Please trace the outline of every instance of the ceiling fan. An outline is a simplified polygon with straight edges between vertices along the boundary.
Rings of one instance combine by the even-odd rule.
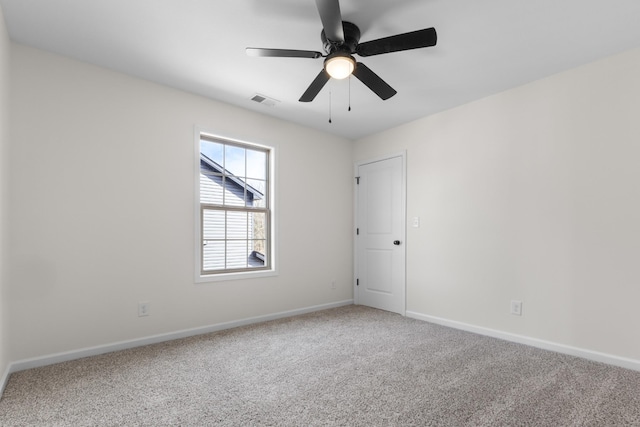
[[[354,58],[354,54],[364,57],[425,47],[435,46],[437,41],[437,34],[435,28],[430,28],[409,32],[362,43],[359,43],[361,33],[358,27],[350,22],[342,21],[339,0],[316,0],[316,4],[323,26],[321,37],[325,54],[315,51],[284,49],[254,48],[246,48],[247,55],[262,57],[314,58],[325,57],[323,68],[300,98],[299,102],[311,102],[325,85],[330,78],[343,79],[352,74],[382,99],[388,99],[397,93],[392,87],[361,62],[357,62]]]

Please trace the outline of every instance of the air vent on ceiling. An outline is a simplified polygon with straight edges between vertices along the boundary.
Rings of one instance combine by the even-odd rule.
[[[272,107],[281,101],[279,101],[259,94],[255,94],[251,99],[253,101],[269,107]]]

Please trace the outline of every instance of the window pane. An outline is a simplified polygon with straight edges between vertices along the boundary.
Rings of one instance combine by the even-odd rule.
[[[266,172],[267,163],[266,161],[267,157],[265,152],[248,149],[246,150],[247,160],[247,172],[246,174],[247,178],[253,178],[257,179],[266,180]]]
[[[266,181],[263,180],[247,179],[247,207],[266,207]]]
[[[203,270],[217,270],[225,268],[225,241],[205,241],[203,248]]]
[[[200,145],[200,152],[218,164],[218,165],[223,166],[224,162],[223,158],[224,152],[224,145],[220,143],[203,140],[201,138]]]
[[[236,176],[245,177],[245,155],[246,149],[230,145],[225,145],[225,162],[224,166],[227,171]]]
[[[237,206],[241,207],[245,206],[245,189],[242,183],[228,177],[224,177],[224,204],[227,206]]]
[[[200,203],[215,204],[223,205],[222,177],[218,175],[214,175],[209,172],[201,172],[200,177]]]
[[[205,209],[203,212],[203,239],[208,240],[213,239],[217,239],[221,240],[225,239],[225,228],[226,224],[225,219],[225,211],[209,210]]]
[[[251,226],[251,232],[247,238],[254,239],[266,239],[266,214],[261,212],[257,212],[249,214],[249,219]]]
[[[266,241],[262,240],[255,240],[249,242],[250,253],[249,260],[249,265],[252,267],[261,267],[266,265],[267,256],[266,251]]]
[[[227,213],[227,239],[247,239],[248,235],[248,216],[247,212],[235,212],[231,211]]]
[[[227,268],[246,268],[248,265],[249,252],[248,249],[247,240],[241,241],[227,241]]]

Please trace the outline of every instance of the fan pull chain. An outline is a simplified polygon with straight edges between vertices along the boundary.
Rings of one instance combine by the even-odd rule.
[[[348,104],[349,102],[348,109],[349,113],[351,110],[351,75],[349,75],[348,82]]]
[[[332,116],[331,109],[331,97],[332,95],[330,90],[329,95],[329,118],[328,122],[331,123],[332,123],[332,121],[331,114]]]

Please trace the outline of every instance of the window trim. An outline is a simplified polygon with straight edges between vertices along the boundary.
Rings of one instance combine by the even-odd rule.
[[[194,135],[194,148],[195,190],[194,194],[195,238],[195,283],[201,283],[277,276],[277,262],[278,258],[276,232],[277,215],[276,202],[276,171],[275,167],[276,159],[276,146],[269,144],[262,144],[219,135],[195,126]],[[233,145],[253,147],[263,150],[268,150],[268,168],[267,172],[268,186],[268,200],[269,206],[267,216],[269,235],[268,241],[270,258],[269,266],[255,269],[245,269],[215,273],[205,273],[201,270],[202,266],[202,249],[201,245],[202,217],[201,212],[203,208],[200,202],[200,141],[201,137],[209,138]]]

